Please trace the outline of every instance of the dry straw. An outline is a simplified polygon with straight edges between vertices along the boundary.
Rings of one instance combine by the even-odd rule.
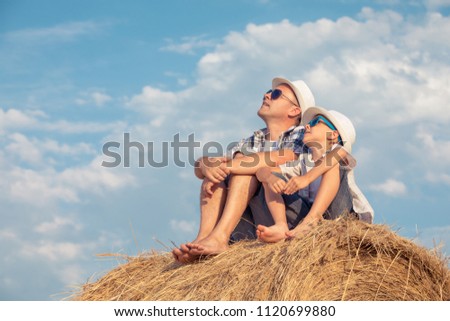
[[[245,301],[252,300],[450,300],[450,271],[445,258],[410,241],[399,236],[383,225],[369,225],[356,220],[343,219],[335,221],[325,221],[305,237],[275,244],[266,244],[256,241],[243,241],[233,245],[228,251],[217,256],[203,259],[193,264],[181,265],[175,262],[169,253],[144,254],[137,257],[127,257],[127,262],[114,269],[95,282],[86,284],[82,288],[72,299],[77,300],[233,300]]]

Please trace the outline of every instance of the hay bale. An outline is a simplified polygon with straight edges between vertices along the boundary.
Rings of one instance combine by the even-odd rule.
[[[305,237],[275,244],[266,244],[256,241],[245,241],[232,245],[230,250],[217,256],[205,259],[191,265],[181,265],[175,262],[170,253],[160,254],[155,253],[129,258],[127,263],[120,265],[95,282],[84,285],[74,300],[236,300],[240,301],[255,300],[429,300],[450,300],[450,272],[446,260],[435,253],[395,234],[387,226],[366,224],[355,220],[342,219],[335,221],[325,221]]]

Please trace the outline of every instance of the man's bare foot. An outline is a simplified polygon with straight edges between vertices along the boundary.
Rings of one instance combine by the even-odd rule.
[[[185,264],[194,262],[195,261],[199,258],[199,255],[195,255],[190,253],[191,248],[195,241],[194,239],[194,241],[189,243],[183,244],[181,244],[180,248],[173,248],[172,253],[174,258],[177,262]]]
[[[194,244],[191,244],[190,254],[199,256],[216,255],[228,250],[229,246],[227,241],[223,242],[218,239],[214,238],[215,237],[208,236],[208,237]]]
[[[257,225],[257,235],[260,240],[269,243],[273,243],[278,242],[285,239],[286,238],[286,234],[289,230],[287,226],[288,225],[283,225],[279,224],[281,225],[273,225],[269,227],[261,225]]]

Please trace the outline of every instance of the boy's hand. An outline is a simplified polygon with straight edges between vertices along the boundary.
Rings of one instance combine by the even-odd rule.
[[[284,190],[286,185],[286,182],[282,179],[274,175],[270,175],[267,179],[266,183],[270,189],[271,190],[276,193],[280,194],[283,193]]]
[[[293,194],[299,190],[304,188],[308,186],[309,184],[308,180],[303,176],[296,176],[292,178],[286,183],[284,193],[288,195],[292,195]]]

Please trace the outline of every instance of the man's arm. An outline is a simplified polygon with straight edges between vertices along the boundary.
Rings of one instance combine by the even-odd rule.
[[[247,156],[236,157],[232,160],[230,160],[226,163],[226,167],[231,171],[229,172],[233,174],[248,175],[255,175],[258,169],[265,167],[275,167],[290,161],[297,159],[298,157],[292,150],[288,149],[282,149],[277,151],[267,152],[263,152],[251,154]]]

